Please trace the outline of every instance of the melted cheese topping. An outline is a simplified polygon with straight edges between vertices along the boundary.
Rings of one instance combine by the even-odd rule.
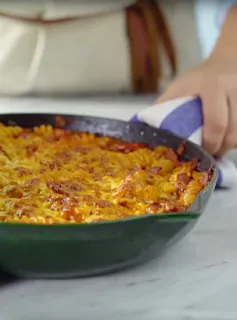
[[[152,149],[144,145],[127,143],[110,137],[100,137],[87,133],[72,132],[43,125],[32,129],[0,125],[0,221],[47,224],[64,223],[88,223],[106,220],[112,220],[155,213],[162,214],[169,212],[184,212],[190,205],[198,193],[208,184],[209,178],[208,173],[196,171],[197,161],[185,162],[179,161],[179,155],[183,150],[183,146],[176,152],[161,145]]]

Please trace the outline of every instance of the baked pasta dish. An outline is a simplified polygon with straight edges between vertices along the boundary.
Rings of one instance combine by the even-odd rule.
[[[13,222],[41,224],[88,223],[126,218],[148,214],[164,214],[170,212],[184,212],[191,204],[196,196],[209,182],[209,173],[197,171],[198,160],[186,162],[179,160],[185,146],[181,145],[177,152],[162,145],[151,149],[145,144],[129,143],[114,138],[98,136],[90,133],[73,132],[44,125],[30,129],[0,124],[0,220],[4,222]]]

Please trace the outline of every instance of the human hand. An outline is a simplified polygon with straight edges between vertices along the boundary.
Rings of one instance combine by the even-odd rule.
[[[203,129],[203,147],[215,156],[219,158],[231,149],[237,146],[237,61],[236,57],[213,55],[202,63],[175,80],[164,94],[158,99],[158,103],[177,98],[189,96],[198,96],[202,99],[203,109],[204,124]]]

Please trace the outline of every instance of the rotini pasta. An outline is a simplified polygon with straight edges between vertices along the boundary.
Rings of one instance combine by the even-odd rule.
[[[142,144],[130,143],[108,137],[99,137],[90,133],[73,132],[44,125],[32,129],[28,129],[0,124],[0,220],[4,222],[14,222],[46,224],[75,223],[87,223],[125,218],[147,214],[163,214],[169,212],[184,212],[191,204],[196,196],[209,182],[209,173],[197,171],[197,161],[184,162],[178,158],[183,149],[183,145],[177,152],[163,146],[152,148]]]

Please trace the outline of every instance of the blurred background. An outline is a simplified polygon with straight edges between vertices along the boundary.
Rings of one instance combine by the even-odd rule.
[[[184,0],[180,1],[170,0],[110,0],[38,1],[0,1],[0,108],[10,110],[22,108],[39,109],[45,108],[54,110],[59,105],[67,111],[109,115],[123,118],[152,103],[159,94],[164,91],[174,78],[199,62],[208,55],[218,35],[220,8],[225,5],[225,1],[209,0]],[[124,107],[127,111],[126,116],[123,112]],[[109,109],[103,108],[107,104]]]

